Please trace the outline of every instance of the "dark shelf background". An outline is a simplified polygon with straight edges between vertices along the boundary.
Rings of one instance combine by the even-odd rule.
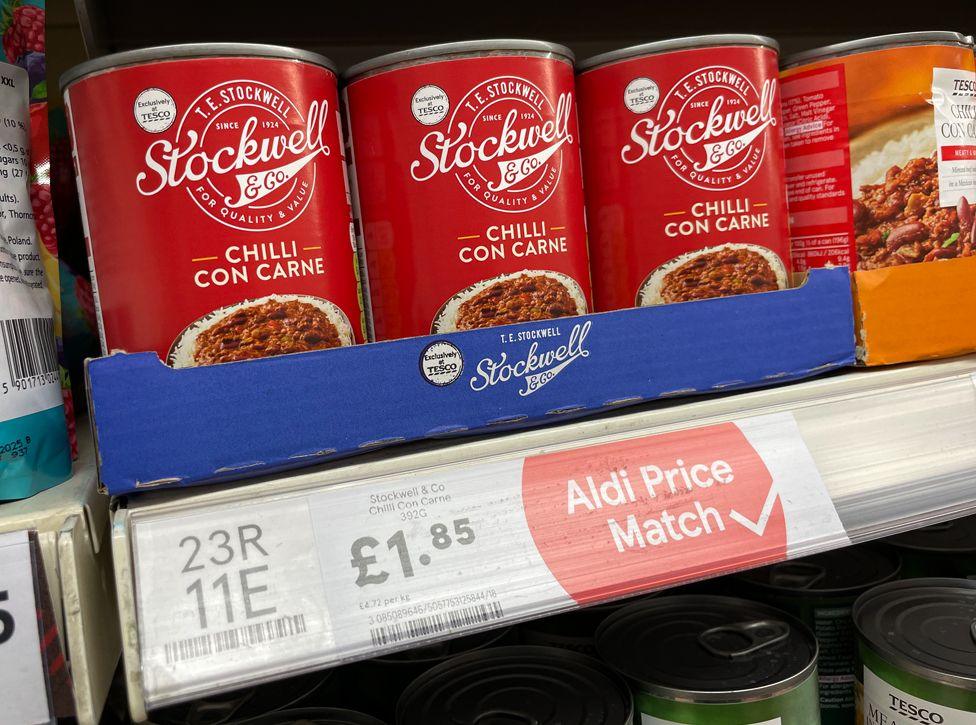
[[[169,0],[159,3],[142,0],[76,0],[90,55],[158,44],[209,41],[240,41],[278,43],[324,52],[342,67],[380,53],[421,44],[490,37],[532,37],[566,43],[581,57],[626,45],[670,37],[725,32],[748,32],[769,35],[780,41],[784,54],[858,37],[913,30],[954,30],[968,34],[976,32],[976,11],[969,2],[940,5],[909,14],[894,3],[825,0],[815,3],[764,2],[638,2],[630,0],[548,3],[502,1],[473,3],[442,2],[394,3],[348,0],[341,3],[318,0],[298,0],[276,3],[265,0]]]

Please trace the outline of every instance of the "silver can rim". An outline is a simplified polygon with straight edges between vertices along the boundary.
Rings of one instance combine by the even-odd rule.
[[[330,59],[320,54],[286,46],[250,43],[190,43],[155,46],[105,55],[74,66],[60,76],[59,85],[62,92],[71,84],[88,76],[105,71],[123,67],[139,65],[152,62],[215,57],[242,57],[265,58],[301,61],[322,67],[337,75],[337,67]]]
[[[691,36],[657,41],[626,47],[587,58],[577,64],[577,72],[582,73],[601,67],[634,58],[684,50],[703,48],[731,46],[763,47],[772,49],[778,53],[780,49],[778,42],[774,39],[766,36],[750,34],[712,34],[714,35]]]
[[[350,83],[366,75],[385,70],[411,62],[418,63],[443,57],[456,55],[512,51],[514,54],[523,51],[550,54],[562,56],[571,63],[575,63],[575,56],[569,48],[563,45],[546,41],[530,39],[485,39],[483,40],[461,41],[415,47],[378,56],[353,65],[342,74],[342,78],[345,83]]]
[[[890,667],[903,671],[937,684],[976,692],[976,677],[970,678],[953,673],[941,671],[927,664],[915,660],[875,637],[862,626],[864,610],[871,608],[872,599],[897,589],[914,590],[924,588],[946,588],[964,590],[976,590],[976,580],[936,577],[892,581],[878,586],[861,595],[853,605],[852,616],[859,643],[872,652]]]
[[[918,31],[875,36],[824,46],[793,54],[784,58],[781,66],[785,69],[826,59],[891,48],[921,45],[947,45],[972,48],[974,43],[973,38],[954,31]]]

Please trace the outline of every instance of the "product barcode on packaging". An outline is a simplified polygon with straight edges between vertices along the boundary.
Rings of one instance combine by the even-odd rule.
[[[179,640],[165,645],[165,655],[167,664],[171,664],[264,644],[269,642],[303,634],[307,631],[304,614],[285,616],[269,621]]]
[[[502,619],[504,615],[501,605],[495,602],[457,609],[376,628],[370,630],[373,647],[394,644],[403,641],[434,635],[496,620]]]
[[[56,372],[58,367],[55,343],[53,320],[49,318],[23,318],[19,319],[0,320],[0,330],[10,383],[18,383],[34,377]]]

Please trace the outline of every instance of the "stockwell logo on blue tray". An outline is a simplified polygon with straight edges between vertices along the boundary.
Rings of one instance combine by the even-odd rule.
[[[532,394],[553,380],[575,360],[590,356],[585,344],[592,325],[591,320],[574,325],[567,338],[563,336],[563,330],[557,326],[502,333],[503,344],[533,340],[525,354],[517,356],[504,351],[496,357],[485,357],[475,367],[476,374],[468,381],[472,390],[479,392],[513,380],[520,381],[519,395],[524,397]]]

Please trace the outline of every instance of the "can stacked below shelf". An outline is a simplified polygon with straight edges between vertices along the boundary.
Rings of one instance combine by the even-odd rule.
[[[908,532],[886,539],[884,543],[896,551],[902,560],[902,578],[935,577],[954,577],[976,579],[976,515],[942,523]]]
[[[850,725],[855,714],[855,679],[857,660],[856,636],[852,616],[852,607],[859,596],[875,586],[895,579],[899,572],[899,560],[895,554],[876,547],[862,546],[841,549],[790,562],[785,562],[747,572],[735,579],[745,596],[779,607],[797,617],[813,630],[819,644],[818,672],[821,719],[824,725]]]
[[[631,681],[643,725],[752,725],[756,723],[783,725],[815,725],[820,722],[816,675],[817,641],[807,627],[790,615],[765,605],[731,597],[679,595],[629,605],[606,620],[597,633],[597,647],[601,657]]]
[[[577,653],[546,647],[512,646],[472,653],[454,658],[425,673],[408,687],[397,708],[397,725],[432,725],[446,723],[475,723],[482,725],[629,725],[632,721],[632,702],[625,684],[601,662]]]
[[[296,723],[303,725],[385,725],[382,721],[365,714],[342,709],[328,708],[304,708],[300,709],[286,710],[249,720],[243,725],[292,725]]]
[[[877,587],[859,598],[854,608],[854,620],[859,634],[860,676],[858,687],[858,724],[863,725],[899,725],[913,723],[925,725],[971,725],[976,722],[976,582],[959,579],[932,578],[894,582]]]

